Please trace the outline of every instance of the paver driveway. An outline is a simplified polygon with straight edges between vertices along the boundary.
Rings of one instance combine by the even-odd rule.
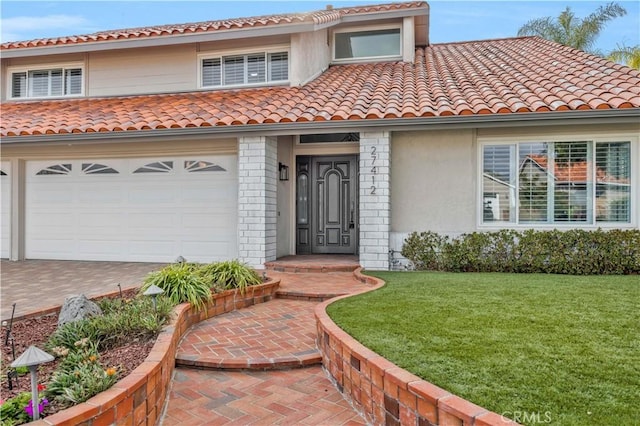
[[[61,305],[66,297],[73,294],[83,294],[90,297],[118,290],[118,283],[124,289],[139,286],[149,272],[162,268],[165,264],[154,263],[109,262],[36,260],[14,261],[2,260],[0,264],[0,318],[4,320],[11,316],[12,304],[16,302],[16,316],[23,315],[38,310]]]

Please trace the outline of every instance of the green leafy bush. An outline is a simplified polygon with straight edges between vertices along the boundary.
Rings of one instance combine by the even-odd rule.
[[[55,332],[51,335],[45,346],[45,349],[50,352],[57,347],[72,349],[74,348],[75,343],[85,338],[94,342],[99,343],[100,338],[98,331],[90,318],[67,323],[57,328]]]
[[[152,285],[154,285],[164,290],[163,296],[166,297],[175,305],[186,302],[189,302],[197,310],[203,309],[211,298],[211,289],[209,284],[203,276],[196,272],[200,265],[189,263],[176,263],[167,266],[161,270],[150,273],[145,280],[140,292],[141,294]]]
[[[31,399],[31,392],[22,392],[16,396],[5,401],[0,406],[0,426],[10,426],[17,425],[29,422],[31,420],[24,408],[28,405]]]
[[[256,285],[261,283],[261,279],[255,270],[242,263],[237,260],[218,262],[200,266],[197,271],[209,284],[212,287],[218,289],[238,289],[243,295],[249,286]]]
[[[100,363],[97,345],[86,339],[82,339],[74,344],[75,349],[68,352],[51,378],[44,394],[50,398],[54,398],[64,407],[78,404],[111,387],[116,382],[118,377],[116,369],[112,367],[106,368]]]
[[[440,270],[443,266],[441,253],[448,240],[448,236],[443,236],[431,231],[419,233],[415,232],[409,235],[405,241],[401,252],[402,256],[412,261],[417,269],[428,270]]]
[[[134,340],[147,340],[158,334],[164,324],[168,321],[173,305],[167,298],[161,297],[157,298],[157,309],[153,309],[152,302],[149,297],[142,296],[132,299],[102,299],[98,303],[103,313],[102,315],[79,321],[68,323],[58,328],[50,337],[45,348],[51,352],[60,352],[60,348],[74,349],[77,342],[86,339],[97,345],[100,350],[116,347]]]
[[[147,340],[157,335],[161,330],[164,324],[168,322],[173,305],[168,298],[161,296],[157,297],[155,310],[150,297],[140,296],[133,299],[103,299],[99,304],[104,315],[91,318],[91,322],[96,329],[100,339],[100,350],[116,347],[133,340]]]
[[[523,231],[505,230],[494,232],[464,234],[456,238],[449,238],[432,232],[412,233],[405,241],[401,254],[411,261],[417,270],[438,270],[460,272],[500,272],[545,273],[581,275],[616,274],[640,274],[640,230],[587,231],[574,229],[565,231],[554,230],[548,231],[527,230]]]

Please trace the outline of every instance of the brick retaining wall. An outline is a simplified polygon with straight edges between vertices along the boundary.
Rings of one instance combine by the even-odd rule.
[[[177,306],[173,312],[173,319],[160,333],[150,353],[143,363],[109,389],[93,397],[87,401],[54,414],[29,425],[47,426],[51,425],[64,426],[80,425],[91,426],[114,425],[155,425],[161,415],[175,366],[175,358],[178,345],[182,337],[192,325],[215,316],[238,309],[265,302],[273,298],[281,280],[271,280],[258,286],[250,287],[244,295],[240,295],[236,290],[230,290],[215,294],[205,310],[197,312],[187,303]]]
[[[327,301],[318,305],[315,311],[317,322],[317,345],[323,356],[323,365],[332,377],[345,398],[372,424],[392,426],[397,425],[425,426],[429,425],[484,426],[516,426],[516,423],[448,392],[422,379],[399,367],[362,345],[336,325],[326,313],[326,307],[331,303],[352,294]],[[354,272],[355,277],[361,281],[373,285],[370,291],[381,287],[384,283],[381,279],[362,275],[359,269]]]

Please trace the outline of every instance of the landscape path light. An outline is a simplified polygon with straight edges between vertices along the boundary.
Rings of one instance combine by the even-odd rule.
[[[29,369],[31,377],[32,402],[33,412],[33,420],[38,420],[40,415],[39,410],[38,382],[37,377],[37,369],[38,365],[55,360],[53,356],[43,351],[35,346],[31,345],[25,351],[22,355],[21,355],[9,365],[13,368],[26,367]]]
[[[155,285],[151,285],[147,290],[143,292],[143,295],[152,297],[152,301],[154,308],[155,311],[157,311],[157,304],[156,300],[157,296],[163,294],[164,290],[159,287]]]

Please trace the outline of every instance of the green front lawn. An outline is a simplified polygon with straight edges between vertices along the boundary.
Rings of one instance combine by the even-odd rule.
[[[537,421],[565,425],[637,425],[640,418],[640,276],[568,276],[564,275],[403,272],[371,273],[387,282],[380,290],[332,303],[327,310],[337,324],[363,344],[396,364],[449,391],[499,414],[526,413],[532,425]]]

